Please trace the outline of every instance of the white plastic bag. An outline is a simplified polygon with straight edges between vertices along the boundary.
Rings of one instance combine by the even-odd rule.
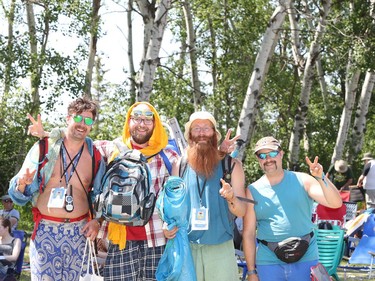
[[[79,281],[103,281],[104,279],[100,274],[96,255],[95,252],[93,243],[94,242],[87,238],[85,247],[84,254],[82,261],[81,271]],[[82,272],[83,268],[86,263],[86,272]]]

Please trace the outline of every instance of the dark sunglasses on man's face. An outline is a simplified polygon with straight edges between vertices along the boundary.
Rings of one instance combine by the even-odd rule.
[[[265,160],[267,158],[267,154],[270,158],[275,158],[279,153],[279,151],[270,151],[272,152],[265,153],[261,153],[257,154],[257,157],[260,159]]]
[[[2,200],[3,203],[9,203],[13,201],[9,199],[8,199]]]
[[[92,126],[94,122],[94,120],[90,117],[84,117],[81,115],[72,115],[74,122],[78,123],[82,122],[83,119],[84,121],[84,123],[88,126]]]

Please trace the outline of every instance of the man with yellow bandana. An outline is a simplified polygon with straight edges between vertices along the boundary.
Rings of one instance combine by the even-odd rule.
[[[108,237],[110,241],[107,258],[105,263],[104,272],[104,280],[125,280],[129,281],[150,280],[155,280],[155,273],[166,244],[166,239],[163,233],[163,222],[159,217],[155,208],[154,213],[149,222],[144,226],[131,227],[110,222],[108,229]],[[146,102],[137,102],[128,109],[122,135],[122,141],[129,149],[139,149],[146,158],[150,157],[148,162],[152,178],[152,187],[157,194],[166,180],[169,174],[162,157],[159,153],[162,149],[173,166],[178,158],[178,154],[170,148],[166,148],[168,141],[168,135],[164,128],[156,109],[150,104]],[[119,152],[113,142],[105,141],[96,141],[95,144],[101,153],[108,157],[109,162],[116,157]]]

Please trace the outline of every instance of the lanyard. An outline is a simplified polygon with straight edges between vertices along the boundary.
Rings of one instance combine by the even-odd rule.
[[[66,184],[68,185],[68,183],[73,175],[76,169],[76,167],[80,158],[81,157],[84,146],[83,144],[79,152],[75,155],[73,159],[72,160],[64,144],[63,142],[60,151],[63,164],[64,171],[62,174],[61,178],[65,175]],[[68,164],[67,166],[66,158],[66,154],[67,154],[70,160],[69,166]],[[68,177],[67,171],[72,164],[72,168],[70,172],[70,174]]]
[[[198,193],[200,198],[200,203],[202,207],[202,198],[206,185],[207,179],[205,179],[203,183],[202,190],[201,189],[199,181],[198,175],[196,175],[196,180],[198,189]]]

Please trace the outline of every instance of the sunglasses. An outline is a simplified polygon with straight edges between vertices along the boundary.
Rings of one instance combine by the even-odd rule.
[[[138,110],[134,110],[131,112],[131,116],[133,117],[137,117],[135,118],[143,116],[144,117],[147,119],[153,119],[153,115],[154,115],[152,111],[148,111],[144,110],[146,111]]]
[[[88,126],[92,126],[94,122],[94,120],[90,117],[84,117],[81,115],[72,115],[74,122],[79,123],[83,121],[81,120],[84,120],[84,124],[86,124]]]
[[[13,201],[9,199],[8,199],[2,200],[3,203],[9,203]]]
[[[279,153],[279,151],[270,151],[272,152],[264,153],[260,153],[256,155],[258,158],[263,160],[267,158],[267,154],[270,158],[275,158]]]

